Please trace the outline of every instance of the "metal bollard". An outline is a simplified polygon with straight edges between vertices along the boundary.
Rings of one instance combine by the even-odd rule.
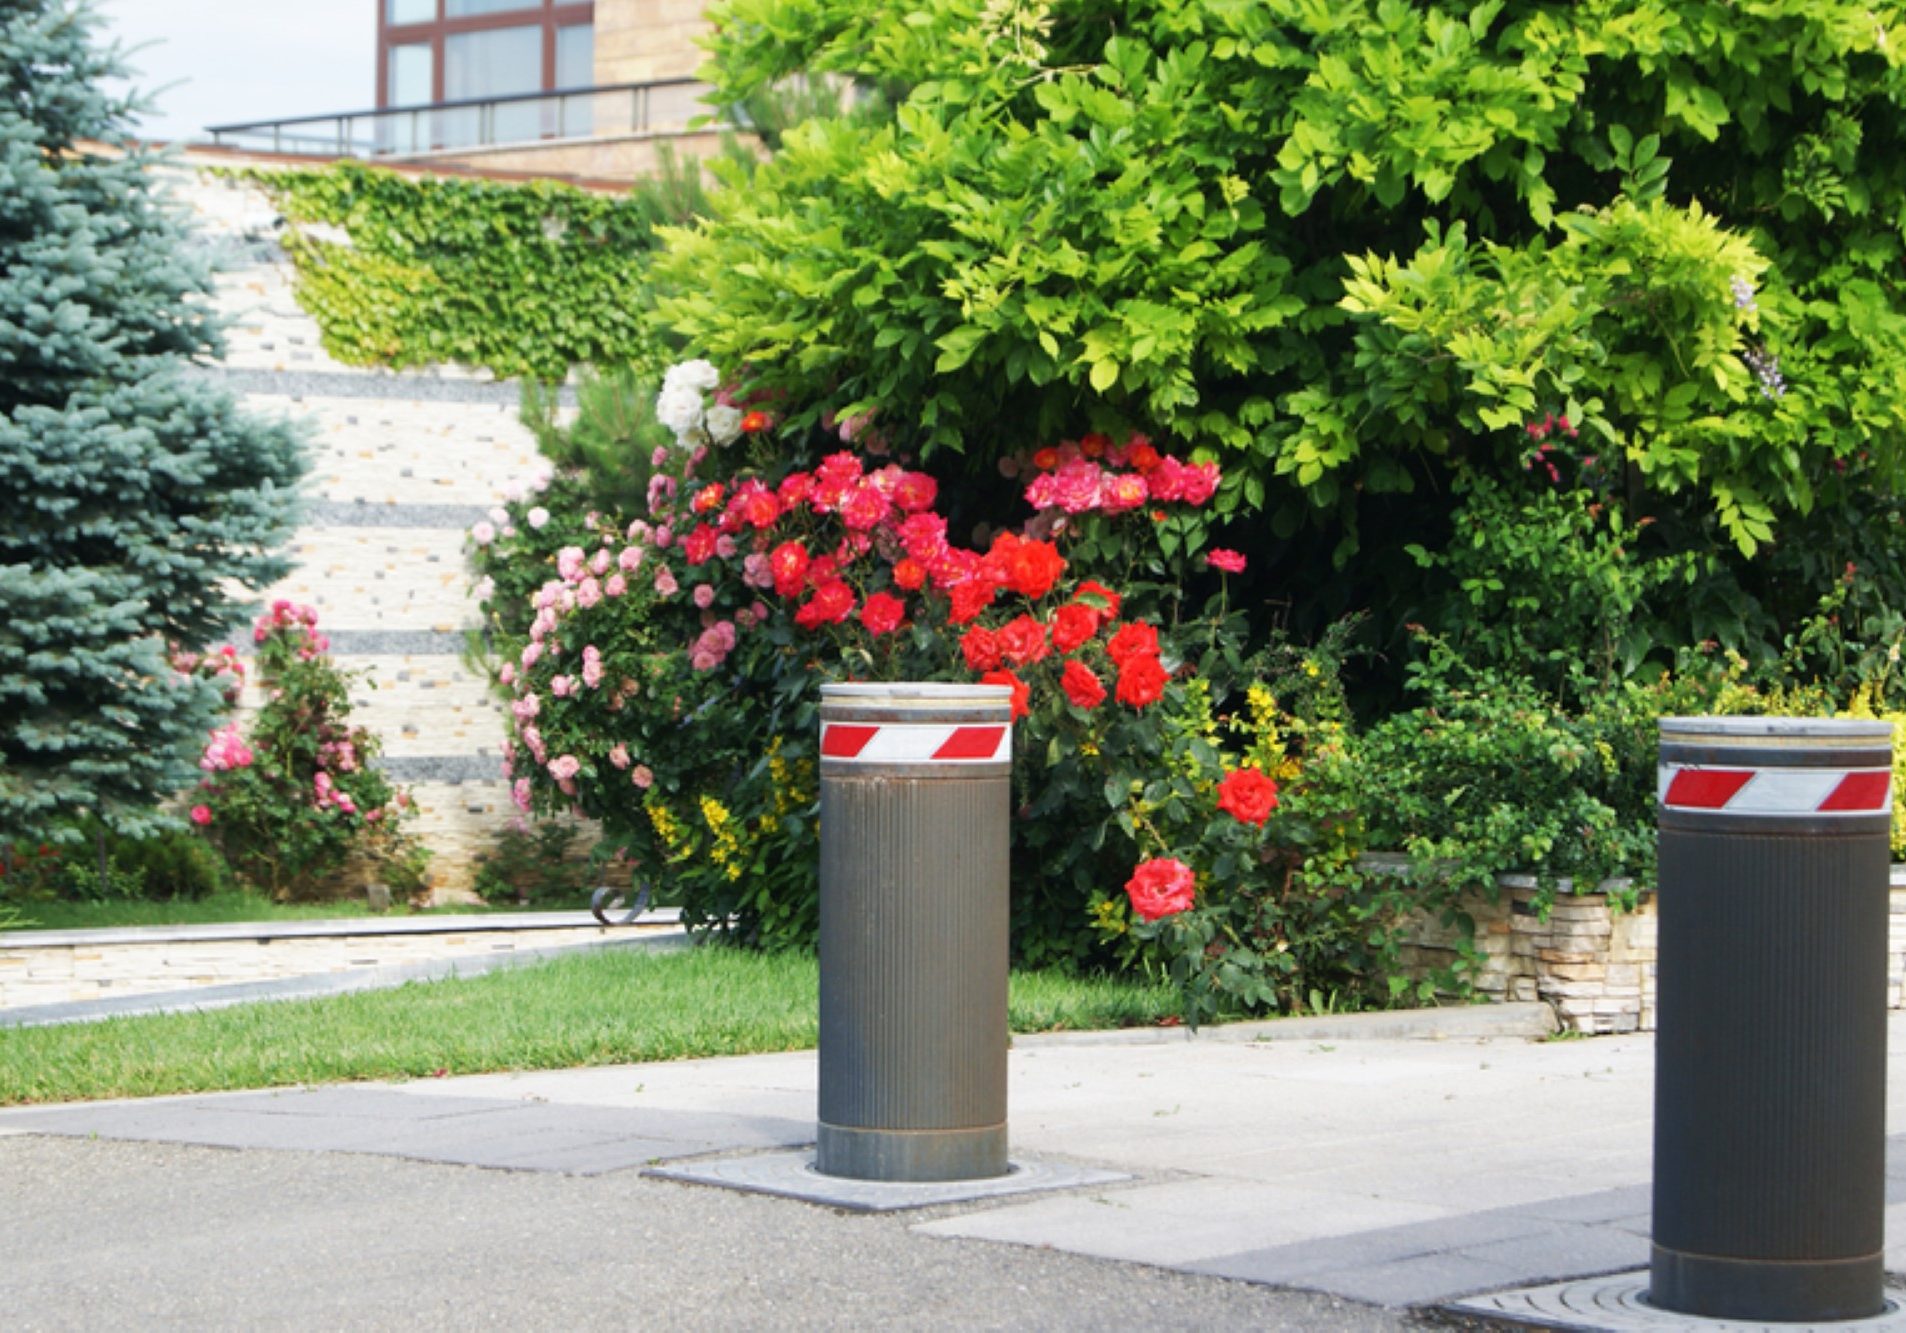
[[[821,711],[820,1020],[817,1172],[879,1182],[969,1180],[1007,1175],[1007,1018],[1011,691],[1003,685],[824,685]]]
[[[1883,722],[1763,718],[1669,718],[1659,722],[1659,928],[1651,1304],[1666,1310],[1717,1319],[1811,1322],[1865,1318],[1883,1312],[1884,1146],[1891,726]]]

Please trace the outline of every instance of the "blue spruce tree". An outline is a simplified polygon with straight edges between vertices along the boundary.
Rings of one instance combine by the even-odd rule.
[[[171,653],[202,648],[226,632],[246,608],[232,599],[281,576],[302,460],[299,441],[289,427],[246,418],[227,395],[190,367],[221,352],[208,266],[193,255],[180,213],[155,190],[152,153],[129,141],[136,104],[108,93],[105,82],[126,73],[84,0],[0,0],[0,844],[72,839],[83,821],[137,836],[158,824],[157,806],[196,777],[195,761],[222,705],[212,681],[173,670]]]

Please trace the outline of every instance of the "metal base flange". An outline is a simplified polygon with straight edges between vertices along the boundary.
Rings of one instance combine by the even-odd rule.
[[[927,1182],[870,1181],[824,1175],[814,1169],[814,1149],[679,1161],[645,1170],[647,1176],[778,1196],[859,1212],[881,1212],[937,1206],[1037,1192],[1080,1188],[1131,1180],[1128,1174],[1058,1162],[1022,1159],[1012,1162],[1008,1174],[986,1179]]]
[[[1869,1318],[1818,1324],[1770,1323],[1707,1319],[1655,1308],[1646,1301],[1651,1274],[1644,1270],[1470,1297],[1443,1305],[1444,1311],[1518,1326],[1572,1333],[1653,1333],[1673,1329],[1715,1333],[1862,1333],[1869,1330],[1906,1331],[1906,1311],[1897,1299],[1889,1298],[1885,1312]]]

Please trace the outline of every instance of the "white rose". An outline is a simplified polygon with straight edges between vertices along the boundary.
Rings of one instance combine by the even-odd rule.
[[[743,415],[740,409],[718,404],[707,409],[705,423],[708,434],[715,445],[724,447],[734,442],[740,435]]]
[[[658,396],[655,407],[655,415],[658,422],[678,437],[685,436],[699,427],[702,419],[702,397],[699,391],[684,385],[673,385],[664,388]]]
[[[678,387],[685,387],[700,392],[712,390],[720,384],[719,372],[706,360],[696,359],[684,362],[670,368],[664,376],[663,391]]]

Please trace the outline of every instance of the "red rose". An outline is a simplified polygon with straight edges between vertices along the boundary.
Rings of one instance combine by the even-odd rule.
[[[1028,685],[1011,672],[1004,670],[995,670],[986,672],[981,678],[981,683],[993,685],[1008,685],[1012,688],[1011,704],[1013,721],[1025,717],[1029,711],[1030,690]]]
[[[1207,553],[1205,561],[1208,566],[1228,574],[1242,574],[1246,567],[1246,558],[1239,552],[1222,548],[1216,548]]]
[[[1065,563],[1054,544],[1035,541],[1018,541],[1010,547],[1003,560],[1002,571],[1006,585],[1029,600],[1037,600],[1046,594],[1064,571]]]
[[[789,541],[779,545],[770,553],[769,562],[776,592],[784,598],[796,597],[804,590],[811,560],[806,549],[799,542]]]
[[[906,557],[895,563],[892,572],[893,582],[904,590],[915,591],[924,586],[927,576],[927,571],[921,563],[911,557]]]
[[[1075,599],[1096,613],[1100,626],[1118,619],[1122,605],[1122,599],[1118,593],[1093,580],[1087,580],[1080,583],[1075,590]]]
[[[1147,861],[1136,867],[1125,888],[1135,913],[1145,921],[1154,921],[1189,909],[1194,904],[1195,888],[1193,875],[1188,866],[1174,858],[1158,857]]]
[[[1117,681],[1116,696],[1119,702],[1137,709],[1146,707],[1161,698],[1169,677],[1158,658],[1153,656],[1138,656],[1121,663]]]
[[[697,492],[691,503],[691,511],[698,514],[708,513],[722,506],[725,493],[723,485],[719,483],[711,483]]]
[[[1054,612],[1051,623],[1051,639],[1054,647],[1063,654],[1073,652],[1096,634],[1099,623],[1099,614],[1089,606],[1074,602],[1060,607]]]
[[[1131,659],[1137,657],[1158,657],[1160,649],[1156,630],[1149,623],[1134,621],[1121,626],[1108,642],[1107,651],[1113,661],[1122,667]]]
[[[950,592],[949,620],[956,624],[965,624],[970,622],[993,603],[997,588],[984,577],[969,578],[954,586]]]
[[[978,672],[992,671],[1000,666],[1003,661],[998,636],[984,626],[974,625],[967,630],[961,640],[962,653],[969,669]]]
[[[1218,807],[1242,823],[1262,826],[1278,803],[1276,783],[1256,767],[1246,766],[1228,774],[1218,785]]]
[[[937,481],[926,473],[908,472],[902,475],[894,487],[893,500],[896,506],[909,514],[915,514],[931,510],[937,498]]]
[[[1045,631],[1041,622],[1028,615],[1022,615],[1007,623],[997,633],[998,643],[1004,656],[1015,665],[1030,665],[1043,659],[1049,654]]]
[[[859,614],[862,625],[876,636],[894,632],[903,624],[905,617],[905,606],[902,600],[885,592],[877,592],[867,598]]]
[[[767,413],[757,410],[746,413],[741,420],[740,429],[743,433],[750,434],[757,433],[766,429],[772,424],[772,419]]]
[[[1087,433],[1081,437],[1079,444],[1081,453],[1087,458],[1094,459],[1101,457],[1113,443],[1109,437],[1099,433]]]
[[[716,529],[706,524],[700,524],[683,540],[682,549],[684,557],[691,566],[703,564],[715,556],[720,535]]]
[[[1107,697],[1101,681],[1093,671],[1077,660],[1067,662],[1061,678],[1061,686],[1069,701],[1078,708],[1089,710],[1097,708]]]
[[[815,483],[812,473],[798,472],[785,477],[777,489],[777,494],[783,505],[791,510],[805,503],[811,496]]]
[[[816,587],[811,598],[796,611],[796,624],[805,629],[813,629],[823,624],[838,624],[852,614],[856,599],[853,590],[844,582],[837,579],[830,579]]]
[[[1058,450],[1051,447],[1044,447],[1032,453],[1031,460],[1033,466],[1042,471],[1049,471],[1058,466],[1060,459]]]
[[[1161,456],[1153,445],[1142,436],[1134,436],[1128,447],[1127,459],[1130,465],[1142,472],[1147,472],[1157,467],[1162,460]]]

